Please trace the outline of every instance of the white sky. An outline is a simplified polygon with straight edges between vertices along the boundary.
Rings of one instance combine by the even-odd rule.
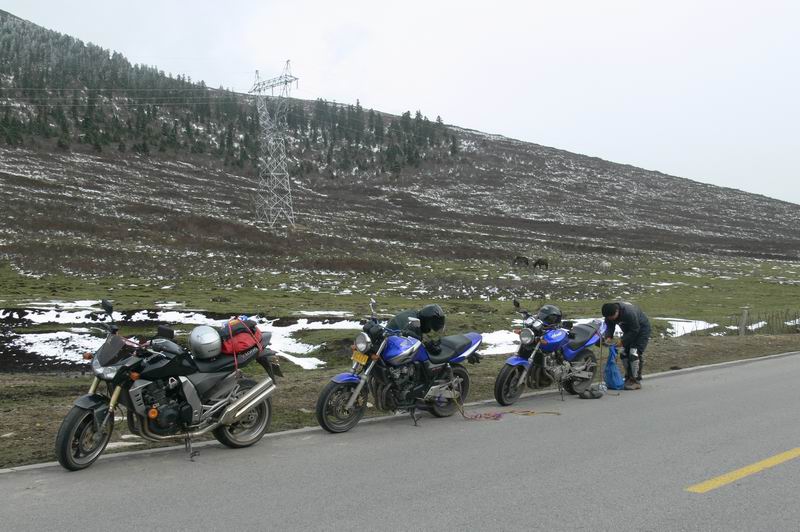
[[[279,74],[284,60],[292,59],[293,73],[302,79],[293,96],[306,99],[324,98],[396,113],[419,110],[432,119],[441,114],[445,122],[725,186],[739,188],[799,203],[800,107],[800,1],[668,1],[576,0],[474,2],[441,0],[391,2],[373,1],[149,1],[83,0],[79,2],[16,0],[0,0],[0,8],[49,28],[122,52],[132,61],[155,65],[167,72],[187,74],[210,85],[248,91],[257,67],[265,77]]]

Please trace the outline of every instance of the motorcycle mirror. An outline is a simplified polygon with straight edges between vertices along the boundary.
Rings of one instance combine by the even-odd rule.
[[[165,338],[171,340],[173,340],[175,336],[175,333],[173,329],[169,327],[162,325],[158,325],[156,337]]]
[[[106,299],[102,299],[101,304],[101,306],[106,313],[110,315],[113,313],[113,307],[111,303]]]

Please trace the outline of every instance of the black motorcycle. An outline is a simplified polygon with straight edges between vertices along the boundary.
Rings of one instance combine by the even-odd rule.
[[[152,442],[184,439],[190,458],[194,456],[191,445],[193,438],[211,432],[218,441],[231,448],[247,447],[259,441],[268,429],[272,413],[271,396],[275,391],[274,377],[281,374],[270,349],[254,347],[236,357],[221,355],[215,359],[204,361],[194,359],[189,351],[174,342],[174,331],[160,325],[156,338],[141,343],[118,334],[119,328],[113,321],[113,307],[104,299],[101,306],[112,320],[100,324],[108,333],[106,341],[96,353],[86,355],[95,376],[86,395],[78,398],[60,426],[56,440],[56,454],[60,464],[68,470],[79,470],[90,466],[105,449],[112,435],[115,409],[121,404],[127,412],[127,422],[130,432]],[[241,377],[240,369],[254,360],[262,365],[269,375],[259,382]],[[101,382],[105,383],[106,393],[101,393]],[[269,344],[269,337],[265,335],[263,345]]]

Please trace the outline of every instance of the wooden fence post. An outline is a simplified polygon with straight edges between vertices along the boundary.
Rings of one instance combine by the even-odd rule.
[[[742,314],[740,319],[739,328],[739,336],[744,336],[746,332],[747,328],[749,306],[740,307],[742,310]]]

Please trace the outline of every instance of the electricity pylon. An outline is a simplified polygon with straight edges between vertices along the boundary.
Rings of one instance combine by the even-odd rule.
[[[287,60],[282,74],[274,78],[261,80],[257,70],[253,87],[250,91],[255,97],[260,124],[260,150],[258,155],[259,181],[256,215],[258,222],[267,224],[271,230],[283,217],[294,227],[295,219],[292,201],[290,181],[287,169],[286,146],[283,129],[286,122],[286,108],[291,86],[299,80],[291,74],[289,61]],[[274,114],[270,115],[268,105],[272,101]]]

